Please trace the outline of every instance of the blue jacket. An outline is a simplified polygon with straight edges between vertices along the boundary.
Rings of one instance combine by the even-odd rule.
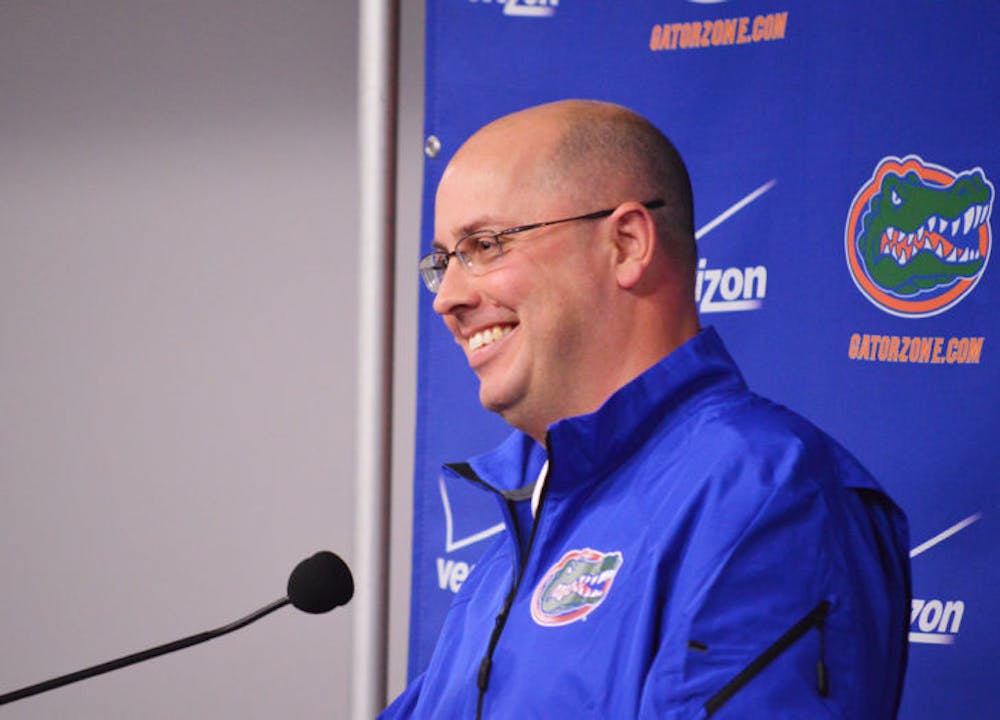
[[[904,675],[910,590],[907,527],[903,514],[865,470],[841,446],[800,417],[751,393],[717,335],[709,328],[617,392],[595,413],[554,423],[545,448],[517,432],[495,451],[449,469],[497,495],[509,529],[485,553],[454,599],[429,666],[384,713],[381,718],[569,718],[841,718],[867,720],[895,717]],[[547,457],[549,465],[535,520],[522,508]]]

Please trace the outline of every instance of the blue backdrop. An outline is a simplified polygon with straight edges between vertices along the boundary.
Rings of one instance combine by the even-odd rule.
[[[1000,573],[990,557],[1000,544],[997,520],[1000,452],[994,438],[997,397],[997,270],[989,265],[994,187],[1000,172],[997,115],[1000,97],[1000,5],[990,2],[773,2],[766,0],[428,0],[426,132],[441,144],[425,161],[423,248],[431,245],[434,189],[448,160],[464,139],[486,122],[513,110],[564,97],[590,97],[625,104],[650,118],[671,137],[689,163],[694,188],[700,255],[698,292],[703,324],[718,328],[754,389],[805,414],[847,446],[869,467],[907,512],[911,527],[914,586],[910,662],[901,718],[991,717],[1000,695],[990,661],[997,652]],[[447,605],[501,521],[492,499],[440,477],[439,466],[494,447],[510,430],[478,406],[476,380],[421,289],[410,675],[426,666]]]

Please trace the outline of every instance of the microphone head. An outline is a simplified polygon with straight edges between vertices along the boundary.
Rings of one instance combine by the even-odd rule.
[[[352,575],[346,563],[337,555],[329,551],[320,551],[299,563],[291,573],[287,586],[287,595],[292,605],[305,612],[317,614],[327,612],[338,606],[346,604],[352,597],[354,592],[354,584]]]

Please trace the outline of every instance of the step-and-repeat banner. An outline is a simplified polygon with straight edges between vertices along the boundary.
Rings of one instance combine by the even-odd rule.
[[[434,192],[444,167],[464,139],[486,122],[519,108],[564,97],[596,98],[626,105],[647,116],[675,142],[689,164],[694,189],[700,254],[696,293],[703,324],[717,327],[754,389],[804,414],[836,437],[866,464],[907,512],[911,527],[914,592],[910,629],[910,661],[902,718],[992,717],[999,697],[995,663],[1000,612],[1000,523],[1000,443],[997,438],[1000,344],[1000,268],[990,266],[995,187],[1000,177],[1000,5],[992,2],[825,0],[428,0],[425,180],[421,247],[430,247]],[[510,432],[502,421],[479,408],[476,380],[421,287],[410,674],[417,675],[427,663],[447,606],[480,554],[502,527],[493,499],[470,487],[442,479],[439,466],[494,447]]]

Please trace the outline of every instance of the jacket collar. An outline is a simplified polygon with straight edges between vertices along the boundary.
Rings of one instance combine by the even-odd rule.
[[[677,411],[683,407],[733,392],[745,391],[746,386],[738,369],[713,328],[707,328],[617,391],[594,413],[561,420],[548,427],[547,450],[521,431],[515,431],[495,450],[450,467],[459,474],[501,493],[529,493],[546,458],[550,458],[549,492],[557,494],[569,492],[597,480],[635,452],[664,424],[682,423],[686,414]]]

